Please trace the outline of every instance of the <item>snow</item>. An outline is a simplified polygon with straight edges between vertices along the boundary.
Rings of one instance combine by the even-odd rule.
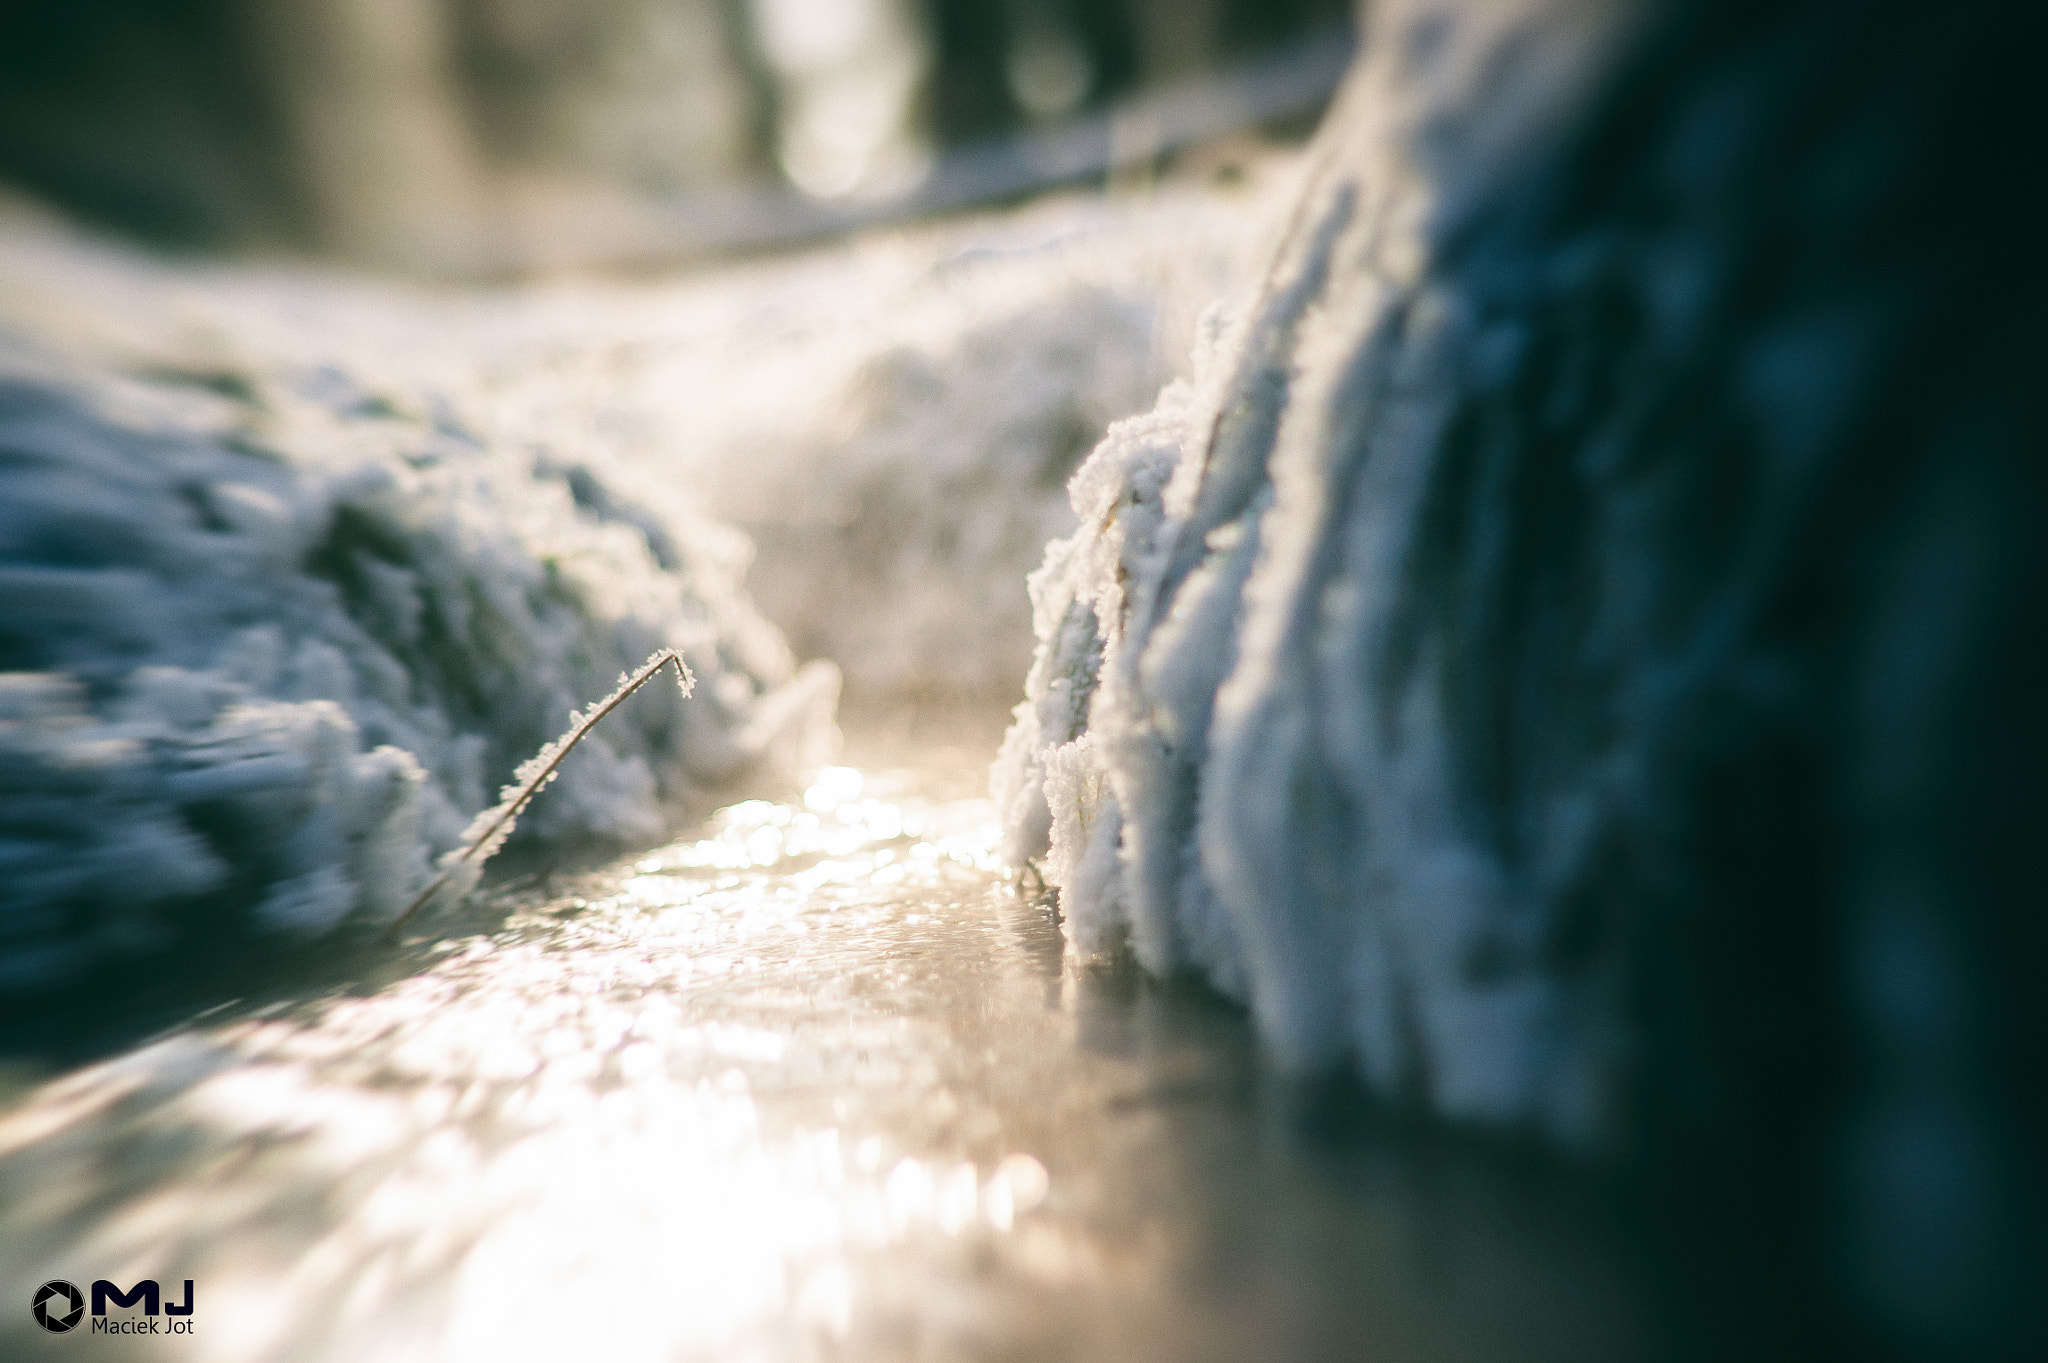
[[[1077,522],[1032,577],[1036,655],[991,781],[1009,855],[1055,884],[1071,949],[1132,956],[1155,975],[1195,972],[1247,1006],[1272,1053],[1299,1070],[1350,1069],[1384,1100],[1457,1123],[1622,1159],[1771,1244],[1830,1246],[1818,1299],[1943,1352],[2039,1326],[2025,1267],[2041,1263],[2038,1070],[2038,935],[2044,493],[2038,442],[2040,252],[2022,230],[2039,212],[2007,168],[2039,123],[1970,93],[2024,84],[2003,67],[2017,8],[1945,15],[1938,77],[1905,23],[1533,0],[1479,7],[1404,0],[1372,6],[1360,60],[1309,155],[1314,172],[1264,277],[1207,326],[1189,380],[1107,434],[1068,486]],[[1758,1282],[1817,1270],[1793,1249]]]
[[[1997,994],[2006,966],[1956,944],[2025,941],[2038,863],[2022,843],[1955,831],[2038,821],[2039,769],[1992,754],[2006,734],[2038,754],[2039,709],[2012,686],[2040,595],[2038,442],[2021,439],[2028,381],[2000,346],[2039,347],[1987,264],[1936,322],[1897,290],[2005,238],[1970,216],[2005,178],[1988,151],[2017,135],[1990,117],[1964,138],[1923,86],[1913,115],[1958,142],[1872,141],[1864,122],[1915,59],[1889,27],[1857,28],[1868,48],[1813,47],[1774,20],[1640,49],[1629,8],[1544,0],[1461,8],[1415,0],[1372,7],[1360,60],[1310,156],[1315,169],[1265,277],[1206,325],[1190,378],[1109,431],[1068,485],[1077,524],[1030,578],[1037,650],[991,782],[1009,857],[1055,884],[1069,946],[1085,954],[1128,952],[1154,975],[1193,971],[1248,1007],[1273,1054],[1302,1071],[1349,1067],[1379,1096],[1457,1123],[1644,1159],[1681,1183],[1740,1166],[1726,1188],[1831,1140],[1860,1152],[1839,1205],[1881,1314],[1948,1330],[1993,1289],[1921,1272],[1900,1229],[1918,1214],[1988,1263],[2041,1242],[2026,1213],[1994,1213],[1983,1189],[2027,1177],[1995,1136],[2027,1075],[1929,1014],[1901,1035],[1904,993],[1957,1000]],[[1802,61],[1837,73],[1866,102],[1836,121],[1781,122],[1776,113],[1820,80]],[[1940,946],[1877,981],[1857,974],[1869,941],[1911,931]],[[1924,237],[1877,231],[1906,202],[1929,205]],[[1817,206],[1822,183],[1854,165],[1858,196]],[[1954,420],[1983,436],[1968,449],[1920,434]],[[1847,976],[1871,1001],[1828,1013]],[[1973,360],[1888,366],[1968,345]],[[1932,1213],[1926,1186],[1970,1188]],[[2038,258],[2008,255],[2013,277],[2038,278]]]
[[[7,207],[0,243],[0,592],[8,602],[0,651],[7,913],[0,920],[0,981],[29,987],[66,979],[98,960],[204,939],[222,924],[304,938],[399,912],[517,766],[657,648],[678,647],[700,682],[690,700],[654,686],[600,726],[519,822],[514,849],[646,845],[713,790],[815,762],[830,751],[838,685],[879,704],[930,696],[987,700],[1013,689],[1032,637],[1023,578],[1049,538],[1071,529],[1065,475],[1108,421],[1144,406],[1182,353],[1198,302],[1242,274],[1293,170],[1273,157],[1229,190],[1187,186],[1124,201],[1081,195],[669,280],[563,279],[495,290],[427,291],[283,265],[156,262]]]
[[[1804,11],[1649,10],[1580,0],[1386,0],[1296,195],[1285,167],[1236,195],[1172,190],[1138,203],[1072,199],[685,278],[435,296],[261,268],[168,267],[31,231],[0,252],[8,335],[0,361],[0,985],[38,985],[232,921],[299,937],[396,912],[516,765],[655,648],[679,648],[700,686],[637,696],[571,757],[517,835],[537,850],[652,841],[701,792],[826,751],[837,678],[868,699],[985,694],[1027,680],[991,780],[1006,856],[1055,884],[1071,948],[1201,975],[1247,1007],[1273,1053],[1300,1070],[1348,1066],[1383,1098],[1582,1151],[1633,1151],[1677,1181],[1740,1195],[1755,1240],[1831,1244],[1850,1313],[1937,1343],[2005,1329],[2040,1253],[2037,960],[2043,488],[2029,414],[2040,367],[2038,249],[2010,174],[2037,130],[1998,100],[1992,9],[1959,11],[1940,61],[1922,62],[1910,25],[1845,22],[1818,44]],[[1292,210],[1261,275],[1261,222]]]
[[[8,602],[0,650],[0,843],[8,894],[0,925],[0,982],[14,988],[59,982],[104,957],[156,950],[234,927],[314,937],[349,919],[394,915],[517,765],[656,648],[679,648],[703,683],[692,699],[655,687],[629,701],[573,753],[517,835],[532,848],[643,844],[659,837],[684,807],[754,771],[814,763],[830,749],[836,676],[828,663],[802,667],[740,591],[744,544],[711,522],[653,522],[588,475],[476,434],[456,405],[435,393],[368,388],[336,364],[167,371],[40,347],[15,328],[0,357],[0,595]]]
[[[843,671],[849,697],[881,706],[916,697],[1008,702],[1031,655],[1030,606],[1022,584],[1049,540],[1074,528],[1063,486],[1110,421],[1144,410],[1183,364],[1196,317],[1213,297],[1246,277],[1296,177],[1292,163],[1275,161],[1229,192],[1182,186],[1126,202],[1091,196],[1052,200],[994,217],[913,228],[818,253],[649,288],[568,287],[518,302],[472,332],[494,412],[517,412],[523,431],[603,430],[609,447],[579,455],[649,507],[696,510],[742,530],[755,547],[746,590],[801,656],[830,657]]]
[[[1817,44],[1804,11],[1649,10],[1576,0],[1386,0],[1296,194],[1286,166],[1238,191],[1059,201],[691,277],[437,296],[271,268],[168,266],[25,228],[0,251],[0,805],[0,986],[39,985],[232,923],[299,938],[396,913],[517,765],[656,648],[679,648],[700,685],[637,695],[573,754],[517,833],[535,851],[651,842],[700,794],[827,751],[835,686],[878,701],[1025,689],[991,776],[1005,855],[1054,884],[1072,949],[1200,975],[1246,1006],[1275,1055],[1305,1071],[1348,1066],[1384,1099],[1582,1151],[1634,1153],[1677,1183],[1735,1195],[1756,1243],[1829,1244],[1848,1313],[1956,1348],[2021,1322],[2018,1285],[2040,1261],[2037,960],[2043,495],[2037,448],[2039,250],[2011,173],[2038,130],[1999,100],[1992,9],[1959,11],[1940,61],[1922,63],[1910,25],[1848,22]],[[1261,224],[1290,209],[1268,261]]]

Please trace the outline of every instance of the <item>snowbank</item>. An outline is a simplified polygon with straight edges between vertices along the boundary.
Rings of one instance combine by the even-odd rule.
[[[517,415],[521,432],[601,429],[610,448],[583,457],[649,507],[691,507],[742,530],[757,546],[745,586],[801,656],[831,657],[844,671],[849,696],[881,703],[924,694],[1005,703],[1031,653],[1030,605],[1020,585],[1051,539],[1074,529],[1063,485],[1110,422],[1142,410],[1184,363],[1195,317],[1210,300],[1244,280],[1296,174],[1292,160],[1266,157],[1229,190],[1188,183],[1126,201],[1074,196],[967,221],[929,225],[812,254],[652,288],[577,287],[511,301],[472,325],[468,347],[489,389],[479,408]]]
[[[836,678],[828,664],[798,670],[785,643],[739,592],[745,544],[712,524],[655,520],[618,501],[587,471],[479,438],[445,399],[367,389],[335,365],[280,371],[221,368],[140,378],[36,350],[17,337],[0,349],[0,857],[0,990],[58,982],[106,955],[153,951],[227,927],[315,936],[350,918],[394,915],[511,771],[658,646],[680,647],[700,680],[687,703],[669,685],[643,691],[575,752],[515,835],[531,846],[645,843],[687,799],[768,759],[806,760],[829,738]]]
[[[1192,381],[1168,386],[1150,415],[1116,424],[1068,487],[1080,530],[1052,546],[1030,582],[1039,647],[992,782],[1013,859],[1044,859],[1074,945],[1090,953],[1127,947],[1155,974],[1193,966],[1254,1010],[1265,1037],[1289,1063],[1314,1068],[1348,1057],[1385,1094],[1425,1088],[1430,1105],[1451,1117],[1541,1128],[1580,1144],[1601,1139],[1625,1048],[1616,965],[1597,948],[1567,972],[1548,968],[1557,904],[1600,846],[1601,774],[1589,770],[1534,794],[1521,865],[1480,826],[1453,737],[1465,717],[1446,712],[1445,649],[1431,643],[1408,581],[1426,524],[1419,524],[1451,420],[1477,384],[1465,351],[1491,345],[1478,362],[1513,366],[1519,327],[1480,335],[1477,300],[1435,258],[1450,219],[1436,177],[1454,173],[1471,193],[1483,190],[1487,159],[1530,145],[1597,39],[1588,22],[1543,37],[1554,45],[1498,110],[1466,84],[1516,20],[1499,11],[1443,28],[1440,54],[1420,62],[1383,35],[1333,113],[1320,169],[1252,309],[1208,318]],[[1417,144],[1441,123],[1450,147]]]
[[[1577,1149],[1634,1149],[1726,1194],[1768,1220],[1828,1205],[1842,1269],[1881,1318],[1954,1343],[2007,1328],[2040,1245],[2039,1182],[2019,1151],[2038,1148],[2038,839],[2043,807],[2042,517],[2038,223],[2005,166],[2041,122],[2016,111],[2029,77],[2001,66],[2021,7],[1966,6],[1936,21],[1943,61],[1927,66],[1905,13],[1828,20],[1828,5],[1650,10],[1549,0],[1457,7],[1418,0],[1373,6],[1361,63],[1315,148],[1316,173],[1264,283],[1236,321],[1215,321],[1195,377],[1110,433],[1069,485],[1080,526],[1030,579],[1039,648],[992,782],[1013,859],[1043,863],[1076,948],[1131,951],[1152,972],[1194,969],[1245,1003],[1278,1055],[1308,1068],[1347,1062],[1379,1093],[1473,1125],[1540,1133]],[[1929,1267],[1934,1241],[1976,1267]]]
[[[216,918],[306,934],[395,911],[513,769],[657,646],[681,646],[700,683],[687,704],[662,684],[607,721],[519,825],[527,845],[645,841],[688,794],[830,733],[832,667],[797,671],[792,657],[830,657],[864,697],[992,697],[1011,685],[1031,646],[1024,572],[1072,521],[1061,487],[1108,421],[1143,406],[1181,354],[1197,300],[1236,278],[1288,165],[1271,160],[1229,191],[1190,186],[1121,204],[1081,196],[670,281],[594,282],[438,293],[283,267],[155,263],[8,209],[0,236],[0,534],[7,895],[0,975],[23,985],[65,977],[104,953],[154,949]]]
[[[1059,196],[1003,212],[908,227],[809,252],[664,279],[568,279],[496,290],[429,292],[261,266],[155,269],[48,237],[0,253],[0,286],[49,298],[34,335],[62,332],[85,299],[101,349],[163,367],[314,367],[334,363],[374,391],[441,394],[479,438],[585,474],[656,523],[722,522],[755,545],[742,585],[799,656],[834,659],[852,696],[884,705],[922,695],[1005,704],[1031,654],[1030,606],[1021,584],[1050,539],[1073,530],[1064,481],[1111,421],[1141,410],[1184,363],[1195,318],[1215,296],[1246,281],[1299,176],[1298,158],[1248,145],[1223,159],[1242,171],[1218,185],[1194,176],[1140,194]]]

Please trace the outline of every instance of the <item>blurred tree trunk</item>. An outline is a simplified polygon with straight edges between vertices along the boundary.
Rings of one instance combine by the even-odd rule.
[[[313,244],[351,260],[438,271],[472,269],[482,255],[483,167],[479,148],[451,81],[450,24],[442,5],[404,0],[248,0],[245,15],[288,136],[291,164]]]
[[[1001,6],[984,0],[926,0],[925,19],[933,59],[925,97],[927,122],[941,143],[969,142],[1003,132],[1020,122],[1020,111],[1008,88],[1005,65],[1009,42],[1009,24]]]
[[[762,73],[748,58],[745,4],[740,0],[448,0],[454,22],[455,72],[483,143],[498,162],[596,178],[638,189],[668,192],[753,174],[763,168],[756,106]]]
[[[1224,50],[1226,0],[1130,0],[1138,37],[1142,77],[1149,83],[1163,83],[1188,79],[1227,60]]]
[[[954,146],[1009,132],[1033,119],[1108,105],[1143,88],[1188,81],[1225,69],[1290,38],[1350,22],[1355,7],[1350,0],[1006,0],[923,0],[923,15],[933,56],[926,92],[926,117],[935,142]],[[1079,86],[1070,99],[1052,97],[1034,110],[1030,79],[1031,49],[1050,43],[1066,49],[1061,58],[1080,65]]]
[[[94,219],[143,232],[158,241],[192,247],[290,238],[295,232],[283,147],[257,55],[246,40],[239,0],[187,0],[175,6],[140,0],[5,0],[0,3],[0,176]]]

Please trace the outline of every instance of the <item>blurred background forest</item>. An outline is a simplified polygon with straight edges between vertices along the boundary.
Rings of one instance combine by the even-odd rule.
[[[8,0],[0,6],[0,179],[97,223],[180,249],[302,251],[421,274],[474,275],[543,265],[674,258],[1006,196],[1130,163],[1238,124],[1312,118],[1348,55],[1348,0],[327,0]]]

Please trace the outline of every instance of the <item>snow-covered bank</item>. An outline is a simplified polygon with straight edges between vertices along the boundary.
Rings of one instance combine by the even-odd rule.
[[[929,224],[803,256],[660,285],[571,285],[479,308],[465,324],[471,377],[502,430],[578,440],[583,458],[646,505],[709,514],[743,531],[757,547],[745,586],[801,656],[831,657],[843,670],[850,696],[879,701],[932,693],[1004,704],[1031,655],[1030,605],[1021,585],[1049,540],[1074,528],[1063,484],[1110,422],[1142,410],[1184,363],[1195,319],[1211,300],[1249,277],[1298,177],[1293,160],[1266,154],[1227,188],[1183,182],[1131,200],[1075,195],[981,218]]]
[[[1843,1279],[1903,1346],[2015,1340],[2039,1320],[2021,1287],[2041,1257],[2039,1041],[2038,835],[2044,812],[2042,462],[2039,220],[2008,168],[2041,127],[2018,56],[2043,50],[2022,6],[1960,5],[1931,18],[1907,6],[1631,7],[1544,0],[1461,7],[1418,0],[1372,6],[1362,61],[1315,148],[1315,176],[1263,288],[1210,342],[1200,375],[1109,435],[1070,485],[1081,530],[1053,547],[1032,583],[1040,648],[994,780],[1014,859],[1043,859],[1077,947],[1129,947],[1154,972],[1193,968],[1250,1005],[1268,1042],[1295,1064],[1350,1063],[1378,1092],[1456,1119],[1593,1148],[1631,1148],[1693,1175],[1739,1167],[1759,1217],[1821,1217]]]
[[[316,936],[350,917],[395,914],[511,771],[655,647],[680,647],[700,677],[692,700],[660,687],[633,699],[576,752],[516,834],[531,846],[649,842],[685,800],[768,759],[815,760],[830,737],[836,676],[826,663],[799,671],[782,639],[739,592],[745,545],[717,525],[656,521],[615,498],[585,468],[548,466],[525,449],[482,440],[450,403],[365,389],[339,367],[224,368],[138,377],[36,349],[16,335],[0,351],[0,636],[0,989],[59,982],[104,956],[153,952],[228,926]]]
[[[32,335],[54,335],[86,324],[96,353],[130,367],[339,367],[378,392],[437,394],[483,439],[586,474],[663,523],[723,522],[753,542],[743,586],[800,657],[833,658],[851,693],[883,703],[916,694],[1005,704],[1031,654],[1030,607],[1021,583],[1050,539],[1073,529],[1064,481],[1111,421],[1141,410],[1183,365],[1198,313],[1254,271],[1299,178],[1298,158],[1250,143],[1211,154],[1230,175],[1191,175],[1137,194],[1059,196],[995,214],[910,226],[810,252],[665,279],[569,278],[493,290],[423,291],[265,265],[157,267],[61,234],[20,230],[0,253],[0,287],[38,304]]]
[[[105,953],[152,951],[220,916],[303,934],[394,911],[512,769],[657,646],[680,646],[701,683],[687,704],[659,686],[604,724],[519,826],[529,846],[648,839],[690,792],[830,738],[832,667],[797,670],[793,658],[831,658],[870,699],[939,694],[987,700],[1011,686],[1030,649],[1024,572],[1072,521],[1061,485],[1108,422],[1143,406],[1173,367],[1200,301],[1238,276],[1291,170],[1271,156],[1223,189],[1192,184],[1126,202],[1082,195],[676,280],[569,280],[490,291],[424,291],[283,266],[155,262],[0,203],[0,641],[7,753],[0,975],[22,985],[62,978]]]

